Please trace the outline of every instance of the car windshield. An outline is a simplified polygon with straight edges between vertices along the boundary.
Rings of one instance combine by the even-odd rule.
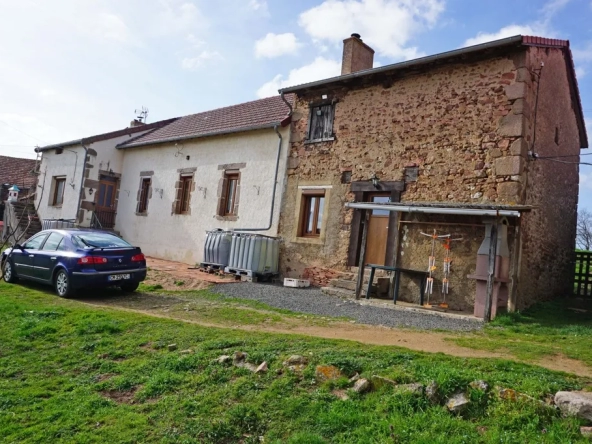
[[[80,248],[108,248],[131,247],[131,245],[119,237],[106,233],[93,233],[89,232],[87,233],[82,233],[72,236],[72,241]]]

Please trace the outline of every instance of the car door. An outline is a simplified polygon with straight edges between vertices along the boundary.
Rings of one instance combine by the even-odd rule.
[[[57,250],[62,242],[63,242],[64,236],[57,232],[51,232],[44,243],[35,255],[34,262],[34,273],[36,278],[46,281],[50,281],[52,276],[53,270],[61,255],[61,251]]]
[[[34,265],[35,256],[48,234],[46,233],[41,233],[29,239],[26,243],[22,245],[22,249],[15,249],[13,254],[11,257],[16,269],[18,276],[27,277],[35,278],[36,276]]]

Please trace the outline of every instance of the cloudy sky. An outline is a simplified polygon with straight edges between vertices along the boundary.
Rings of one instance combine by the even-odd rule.
[[[266,0],[0,0],[0,154],[31,158],[34,145],[45,145],[123,128],[135,117],[134,110],[144,106],[149,109],[148,122],[184,115],[276,94],[278,88],[340,74],[341,41],[353,32],[359,32],[365,41],[376,50],[375,64],[384,65],[517,34],[536,35],[569,39],[574,53],[584,109],[590,133],[592,126],[592,0],[304,0],[298,1]],[[592,210],[592,167],[582,166],[580,202]]]

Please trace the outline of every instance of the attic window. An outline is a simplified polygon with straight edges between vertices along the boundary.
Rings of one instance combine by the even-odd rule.
[[[333,133],[334,109],[334,104],[323,104],[321,105],[311,106],[307,142],[317,142],[334,140]]]

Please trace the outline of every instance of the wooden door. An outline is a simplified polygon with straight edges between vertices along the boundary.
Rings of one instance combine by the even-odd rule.
[[[104,228],[113,228],[115,220],[115,200],[117,180],[116,178],[101,178],[99,184],[99,188],[96,194],[95,213],[103,229]]]
[[[373,264],[384,265],[386,257],[388,232],[389,230],[389,211],[385,210],[372,210],[369,220],[369,225],[367,239],[366,255],[365,262],[369,264]],[[386,203],[390,201],[390,194],[373,194],[369,195],[367,201],[378,203]]]

